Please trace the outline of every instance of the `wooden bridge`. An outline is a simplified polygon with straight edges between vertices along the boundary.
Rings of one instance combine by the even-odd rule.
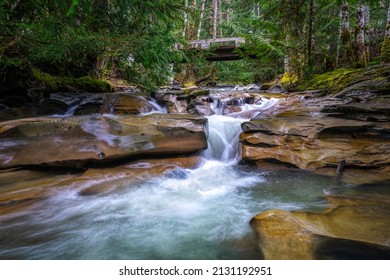
[[[245,43],[245,39],[240,37],[231,37],[229,38],[218,38],[214,39],[198,40],[190,41],[187,49],[192,50],[209,51],[209,54],[205,57],[209,61],[223,61],[238,60],[243,58],[240,55],[238,50],[242,50],[239,46]]]

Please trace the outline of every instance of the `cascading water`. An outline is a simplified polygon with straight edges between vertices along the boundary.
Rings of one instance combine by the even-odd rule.
[[[255,250],[254,237],[249,225],[250,219],[255,215],[270,208],[295,209],[318,207],[319,202],[315,199],[329,186],[329,181],[322,177],[287,171],[282,173],[262,172],[254,168],[237,165],[237,145],[240,126],[244,120],[219,115],[209,116],[209,146],[199,167],[195,169],[178,169],[168,172],[162,177],[127,186],[119,192],[113,192],[105,195],[81,196],[80,191],[85,187],[62,189],[34,211],[24,213],[16,218],[1,221],[0,234],[0,258],[41,259],[246,259],[259,258]],[[267,106],[274,101],[267,100],[262,106]],[[313,187],[305,188],[310,182]],[[95,182],[88,182],[89,187]]]

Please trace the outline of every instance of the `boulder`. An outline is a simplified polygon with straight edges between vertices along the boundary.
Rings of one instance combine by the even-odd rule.
[[[200,114],[205,113],[206,115],[212,113],[207,108],[203,106],[205,104],[198,104],[202,99],[207,100],[210,93],[209,90],[204,90],[196,88],[189,88],[181,90],[165,90],[157,92],[155,95],[156,100],[161,104],[163,104],[167,107],[168,113],[191,113]],[[197,105],[201,105],[198,109]]]
[[[390,219],[390,199],[369,198],[327,197],[331,206],[322,213],[312,213],[303,211],[291,212],[283,210],[269,210],[254,217],[250,223],[257,236],[258,245],[265,259],[354,259],[388,259],[390,255],[390,233],[389,229]]]
[[[154,114],[147,116],[107,116],[93,115],[77,117],[59,118],[50,118],[46,117],[14,120],[0,123],[0,168],[8,168],[16,166],[24,166],[41,165],[82,167],[89,163],[101,163],[143,156],[184,155],[198,152],[207,148],[205,129],[206,118],[189,115],[166,115]]]

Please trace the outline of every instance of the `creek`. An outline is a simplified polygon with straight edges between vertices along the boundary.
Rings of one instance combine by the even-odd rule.
[[[200,164],[194,169],[177,168],[166,172],[157,178],[148,179],[125,186],[116,191],[88,196],[80,195],[81,188],[67,187],[59,189],[33,208],[0,219],[0,259],[209,259],[260,259],[260,254],[256,249],[255,236],[249,225],[249,221],[257,214],[268,209],[303,210],[319,211],[328,205],[322,196],[345,190],[350,186],[338,182],[335,178],[322,176],[295,169],[273,170],[254,167],[240,164],[238,156],[238,139],[244,119],[218,115],[208,116],[208,149],[201,154]],[[267,108],[275,104],[275,100],[264,98],[261,105],[241,105],[247,110]]]

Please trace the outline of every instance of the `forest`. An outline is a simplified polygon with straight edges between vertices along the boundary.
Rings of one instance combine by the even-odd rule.
[[[131,85],[150,90],[166,84],[174,69],[175,79],[182,84],[197,80],[211,73],[210,79],[218,83],[234,83],[245,84],[271,81],[279,76],[284,84],[294,84],[298,79],[340,68],[358,68],[390,61],[390,6],[388,0],[352,0],[348,1],[298,0],[278,0],[274,1],[252,0],[167,0],[152,1],[132,0],[69,0],[65,1],[47,0],[22,1],[17,0],[1,0],[0,5],[0,87],[3,92],[39,88],[49,91],[79,89],[90,91],[108,91],[111,87],[98,81],[124,80]],[[245,48],[256,57],[244,57],[240,61],[208,63],[202,53],[185,52],[186,46],[192,40],[219,38],[226,37],[245,37]]]

